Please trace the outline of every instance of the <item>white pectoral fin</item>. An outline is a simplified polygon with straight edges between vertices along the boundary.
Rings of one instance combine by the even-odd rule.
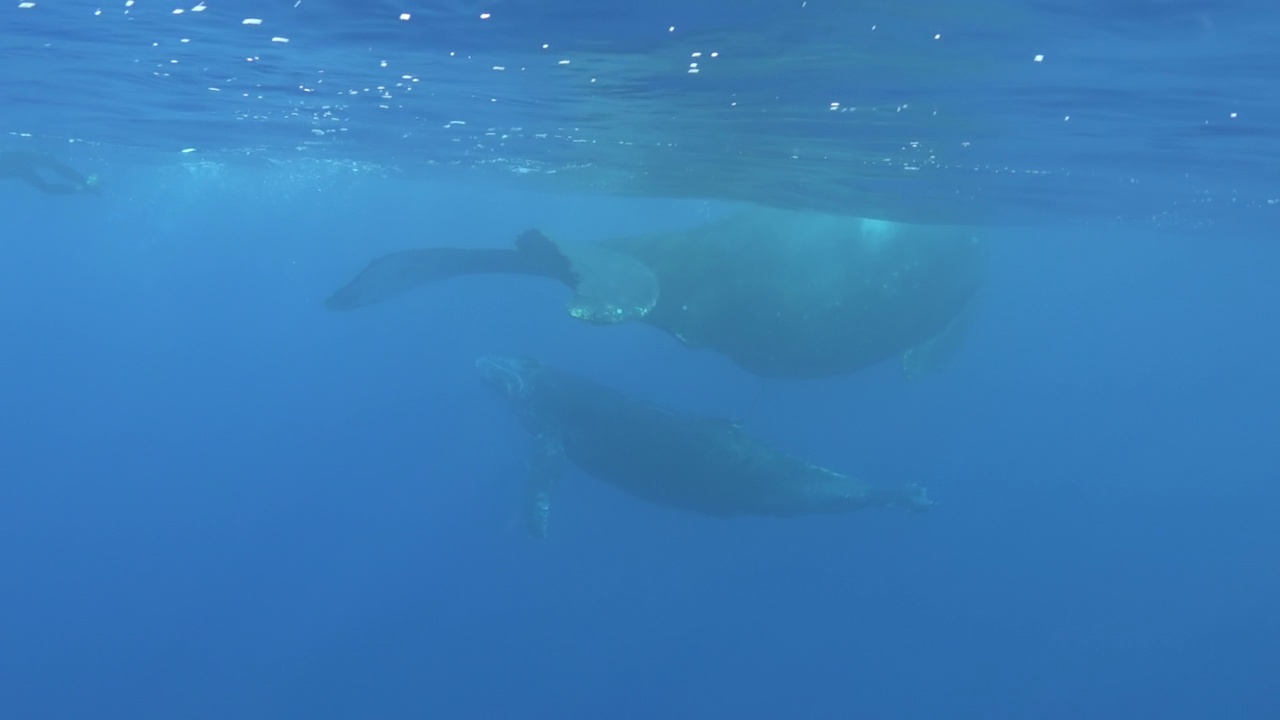
[[[972,320],[975,301],[971,299],[955,318],[937,335],[905,351],[901,359],[902,374],[909,380],[916,380],[927,375],[940,371],[958,351],[968,333]]]
[[[530,457],[525,489],[524,507],[526,523],[529,530],[535,537],[543,538],[547,536],[552,490],[563,473],[565,460],[562,440],[558,434],[544,432],[535,437],[533,450]]]

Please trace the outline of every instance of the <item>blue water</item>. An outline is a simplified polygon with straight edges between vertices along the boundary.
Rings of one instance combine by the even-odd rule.
[[[141,0],[130,6],[69,2],[0,9],[0,149],[43,150],[103,179],[103,196],[49,196],[1,177],[0,365],[0,718],[1280,718],[1279,507],[1280,279],[1280,78],[1280,13],[1268,3],[1192,1],[897,3],[660,2],[614,10],[571,0],[478,3],[210,2],[202,13]],[[496,277],[460,279],[351,314],[328,313],[322,299],[376,255],[428,245],[501,246],[527,227],[578,240],[691,227],[740,202],[977,224],[991,251],[987,282],[962,349],[940,374],[907,383],[891,362],[835,379],[765,381],[646,326],[591,327],[570,319],[555,283]],[[519,509],[529,435],[477,378],[472,361],[486,351],[532,355],[679,411],[743,419],[752,434],[809,460],[879,481],[925,484],[938,506],[923,516],[878,511],[785,520],[710,519],[644,504],[576,471],[557,490],[550,538],[526,537]],[[691,53],[727,47],[704,72],[688,74]],[[572,62],[539,59],[545,41]]]

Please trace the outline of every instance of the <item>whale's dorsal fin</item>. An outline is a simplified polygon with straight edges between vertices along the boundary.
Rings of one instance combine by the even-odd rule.
[[[558,244],[536,229],[531,228],[518,235],[515,242],[516,249],[528,266],[538,268],[544,275],[558,279],[571,287],[576,287],[579,282],[579,277],[572,266],[571,261]]]
[[[564,453],[563,441],[559,433],[547,430],[535,436],[528,464],[528,474],[525,486],[524,511],[527,528],[536,537],[544,539],[547,535],[552,491],[563,473],[566,461]]]

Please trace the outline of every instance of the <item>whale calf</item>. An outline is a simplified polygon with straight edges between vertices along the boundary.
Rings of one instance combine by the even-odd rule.
[[[933,506],[924,489],[917,485],[891,486],[876,484],[815,465],[773,448],[747,434],[739,424],[722,419],[682,414],[647,403],[531,358],[485,355],[474,361],[484,383],[504,398],[533,438],[524,507],[527,526],[535,536],[546,537],[553,488],[570,461],[586,473],[633,496],[658,505],[716,517],[751,515],[785,517],[854,511],[870,507],[888,507],[919,511]]]

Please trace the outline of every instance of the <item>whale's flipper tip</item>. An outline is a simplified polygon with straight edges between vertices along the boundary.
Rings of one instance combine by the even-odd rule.
[[[353,306],[346,303],[339,293],[333,293],[323,301],[327,310],[334,312],[344,312],[353,309]]]
[[[898,504],[901,508],[917,512],[924,512],[932,509],[937,504],[928,497],[926,489],[922,486],[915,484],[909,484],[904,489],[904,497]]]

